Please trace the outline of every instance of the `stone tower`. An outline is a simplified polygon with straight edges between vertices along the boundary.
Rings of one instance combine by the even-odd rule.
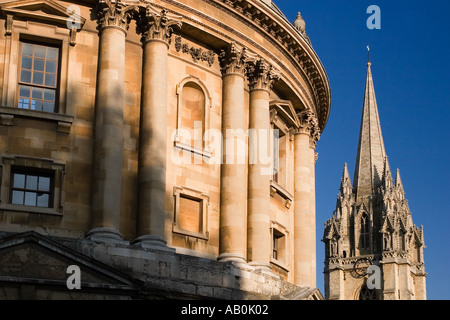
[[[352,185],[347,165],[345,163],[335,210],[331,219],[326,222],[323,240],[325,244],[325,299],[336,300],[380,299],[389,300],[417,300],[426,299],[426,276],[423,255],[424,242],[423,227],[419,228],[414,225],[398,169],[393,180],[383,141],[371,70],[370,60],[367,65],[367,78],[354,177]],[[371,264],[375,266],[368,269]]]

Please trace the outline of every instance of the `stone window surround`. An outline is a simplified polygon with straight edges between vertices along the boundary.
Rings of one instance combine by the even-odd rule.
[[[270,256],[270,263],[275,265],[288,272],[289,272],[289,256],[288,254],[290,249],[289,246],[290,241],[289,236],[289,232],[286,227],[275,221],[271,221],[270,234],[272,240],[274,236],[274,230],[278,233],[283,235],[284,245],[284,257],[280,257],[280,259],[274,259],[272,253]],[[271,252],[273,252],[273,241],[271,240]]]
[[[6,125],[13,125],[13,120],[15,116],[22,116],[53,121],[57,120],[59,132],[68,133],[74,118],[66,114],[71,114],[67,108],[66,98],[68,79],[69,48],[74,45],[73,31],[63,27],[53,25],[48,21],[44,24],[33,21],[14,20],[13,15],[8,15],[7,19],[9,27],[6,34],[5,51],[5,67],[3,75],[3,89],[1,99],[1,108],[0,112],[1,124]],[[31,40],[44,44],[55,44],[59,46],[60,50],[59,83],[59,94],[57,99],[58,111],[54,113],[24,109],[18,111],[18,98],[17,89],[19,65],[18,60],[21,40]],[[29,20],[36,20],[36,16]],[[10,111],[6,110],[14,109]]]
[[[212,106],[212,99],[206,86],[197,76],[190,75],[181,80],[180,83],[176,86],[177,104],[177,122],[176,127],[177,133],[174,138],[174,147],[182,149],[209,159],[213,156],[211,151],[206,148],[199,149],[198,147],[192,146],[181,142],[178,135],[178,131],[181,127],[182,117],[181,113],[182,103],[182,96],[183,88],[186,84],[190,82],[194,83],[199,86],[202,90],[205,96],[204,117],[203,122],[204,120],[205,133],[209,132],[210,126],[210,110]]]
[[[205,240],[209,240],[208,221],[208,209],[210,202],[210,196],[200,191],[185,187],[179,186],[173,186],[174,203],[174,220],[172,230],[175,233],[184,235]],[[192,199],[200,201],[202,206],[201,219],[201,228],[202,232],[199,233],[185,230],[179,227],[179,200],[181,195],[184,195]]]
[[[286,144],[285,148],[286,152],[285,159],[285,163],[286,169],[289,169],[289,160],[293,155],[290,149],[290,144],[293,139],[293,129],[297,127],[298,118],[295,114],[289,115],[285,111],[281,112],[280,104],[286,104],[293,110],[292,104],[288,101],[275,100],[270,102],[270,122],[273,130],[277,129],[283,132],[286,137]],[[285,180],[287,185],[281,184],[271,179],[271,188],[270,193],[273,198],[277,193],[284,199],[286,208],[290,208],[293,202],[293,196],[290,187],[291,183],[288,179],[287,172],[290,170],[285,170],[286,175]]]
[[[0,154],[0,164],[1,168],[0,172],[1,176],[0,183],[0,210],[3,211],[19,212],[43,214],[56,215],[63,216],[64,190],[65,163],[59,162],[52,159],[46,159],[38,158],[7,154]],[[48,208],[19,205],[13,205],[10,201],[10,197],[11,185],[10,187],[12,167],[30,168],[30,171],[42,169],[54,171],[54,179],[53,200],[53,205]]]

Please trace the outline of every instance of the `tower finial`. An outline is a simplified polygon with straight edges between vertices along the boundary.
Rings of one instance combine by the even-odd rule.
[[[369,45],[367,45],[368,55],[368,65],[370,66],[371,65],[370,58],[370,49]]]

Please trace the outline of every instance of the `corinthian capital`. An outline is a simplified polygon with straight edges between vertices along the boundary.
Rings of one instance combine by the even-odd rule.
[[[128,30],[129,24],[131,20],[138,12],[138,6],[132,3],[119,0],[99,0],[97,4],[96,12],[98,20],[98,23],[101,28],[113,26],[114,27],[118,27],[124,30],[124,31]]]
[[[250,90],[262,89],[265,90],[270,90],[274,82],[280,80],[280,75],[279,71],[274,68],[270,63],[263,59],[257,59],[259,60],[249,62],[248,67],[248,77]]]
[[[304,133],[309,134],[310,138],[310,146],[314,148],[315,148],[320,138],[320,129],[317,118],[315,114],[315,113],[310,110],[306,110],[297,114],[298,117],[300,121],[300,126],[298,130],[298,133]]]
[[[246,71],[248,61],[253,58],[253,59],[257,56],[247,51],[246,47],[239,48],[234,41],[226,48],[221,50],[219,56],[219,60],[223,76],[224,75],[234,73],[238,73],[244,76]]]
[[[141,41],[144,43],[148,41],[155,40],[159,40],[164,41],[169,45],[173,31],[173,27],[177,27],[180,28],[182,24],[182,18],[178,16],[168,14],[166,9],[159,11],[149,4],[140,12],[137,24],[137,29],[138,33],[141,33]]]

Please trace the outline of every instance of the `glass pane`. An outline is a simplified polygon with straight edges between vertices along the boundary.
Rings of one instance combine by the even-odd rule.
[[[45,60],[39,59],[34,59],[34,70],[37,71],[44,71]]]
[[[44,46],[36,45],[35,46],[34,56],[36,57],[43,58],[45,58],[45,48]]]
[[[14,181],[13,186],[15,188],[24,188],[25,186],[25,175],[23,174],[19,174],[15,173],[13,177]]]
[[[56,73],[56,62],[54,61],[47,61],[46,64],[46,70],[44,71],[52,73]]]
[[[22,191],[13,191],[12,198],[12,204],[16,204],[23,205],[24,203],[24,192]]]
[[[52,48],[48,47],[47,50],[46,58],[52,60],[57,60],[58,54],[58,49],[56,48]]]
[[[26,189],[33,190],[37,190],[37,186],[38,178],[37,176],[32,176],[28,175],[26,181]]]
[[[56,85],[56,76],[57,75],[53,74],[46,73],[45,80],[45,85],[48,86],[55,87]]]
[[[33,75],[33,83],[35,84],[42,85],[43,83],[43,78],[44,74],[40,72],[34,72]]]
[[[55,90],[47,89],[45,89],[44,94],[44,100],[50,101],[54,102],[55,100]]]
[[[37,206],[40,207],[49,207],[49,196],[50,195],[41,193],[37,195]]]
[[[22,53],[23,55],[32,56],[33,54],[33,46],[32,44],[24,43],[22,45]]]
[[[38,100],[32,100],[31,103],[31,108],[29,109],[35,110],[42,111],[42,101]]]
[[[31,100],[27,99],[20,98],[19,101],[19,108],[25,109],[29,109],[30,105],[30,101]]]
[[[30,206],[36,206],[36,193],[32,192],[25,192],[25,203],[23,204]]]
[[[20,86],[20,96],[23,97],[29,97],[30,95],[30,88],[32,87],[24,86]]]
[[[32,98],[35,99],[42,99],[43,91],[43,89],[39,88],[33,88],[32,91]]]
[[[44,102],[43,111],[48,112],[54,112],[54,103],[50,102]]]
[[[22,60],[22,67],[23,69],[27,69],[31,70],[32,68],[32,58],[27,57],[23,57]]]
[[[23,70],[22,69],[20,77],[20,81],[23,82],[31,83],[31,71]]]
[[[39,177],[39,190],[42,191],[50,191],[50,178],[48,177]]]

